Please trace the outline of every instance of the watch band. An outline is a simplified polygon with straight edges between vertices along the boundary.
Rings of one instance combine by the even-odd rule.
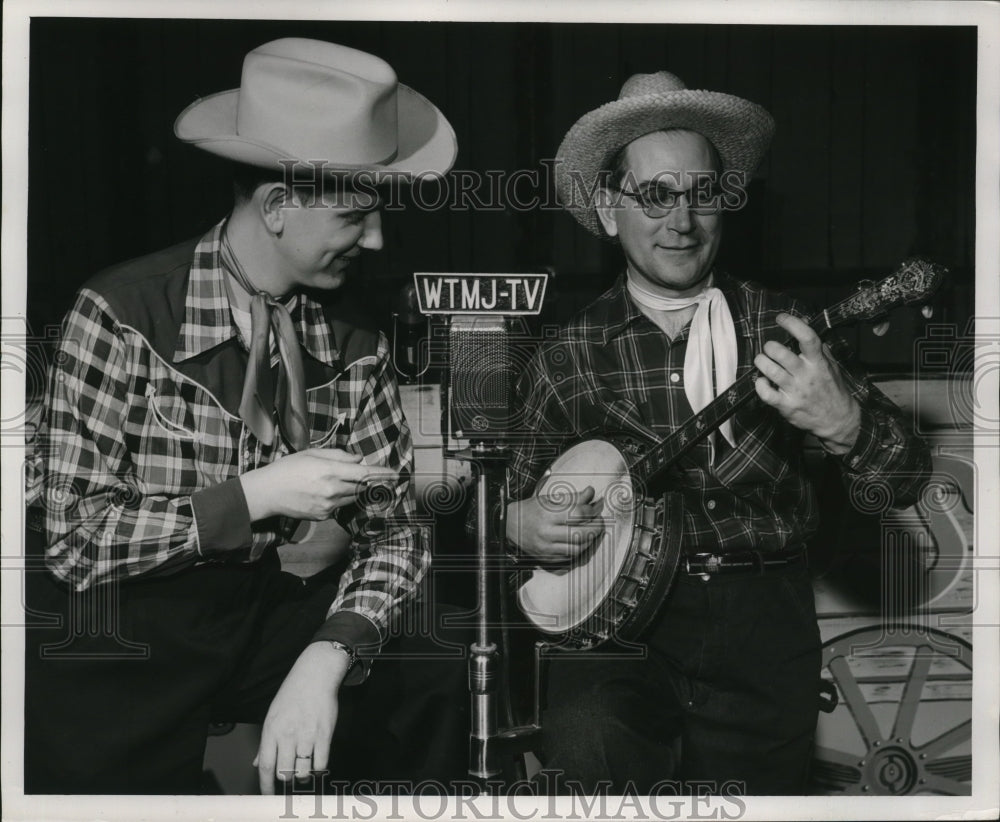
[[[354,668],[358,661],[358,657],[353,648],[338,640],[326,640],[330,645],[345,652],[348,657],[348,665],[345,674],[350,672]]]

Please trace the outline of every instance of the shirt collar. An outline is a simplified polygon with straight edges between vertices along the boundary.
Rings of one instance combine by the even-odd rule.
[[[173,362],[180,362],[202,353],[235,337],[238,332],[231,313],[225,282],[228,275],[221,261],[221,239],[225,218],[210,230],[198,243],[193,254],[185,302],[185,312],[174,353]],[[333,367],[339,362],[339,355],[329,326],[320,303],[305,292],[300,292],[291,313],[297,336],[304,348],[314,357]]]
[[[595,325],[595,329],[598,333],[602,344],[606,345],[610,340],[630,326],[634,322],[644,316],[636,304],[628,295],[626,281],[627,275],[624,271],[618,278],[612,289],[605,293],[601,308],[604,314]],[[714,269],[712,285],[722,291],[733,310],[734,302],[732,294],[733,282],[725,273]]]

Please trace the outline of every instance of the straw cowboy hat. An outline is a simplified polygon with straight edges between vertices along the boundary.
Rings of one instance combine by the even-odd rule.
[[[731,95],[703,90],[689,90],[677,76],[665,71],[650,74],[635,74],[626,81],[617,100],[603,105],[580,118],[567,133],[557,152],[555,178],[560,201],[581,224],[594,234],[603,234],[594,206],[594,197],[587,196],[601,172],[619,149],[645,134],[669,128],[687,129],[702,134],[712,143],[722,159],[723,171],[736,170],[752,174],[766,151],[774,131],[774,121],[767,111],[757,104]]]
[[[392,67],[380,58],[358,50],[331,43],[301,38],[286,38],[264,44],[250,52],[244,60],[240,87],[201,98],[184,109],[173,126],[177,138],[217,155],[253,166],[281,169],[280,160],[318,163],[328,170],[445,173],[454,163],[457,147],[454,131],[442,113],[422,95],[398,82]]]

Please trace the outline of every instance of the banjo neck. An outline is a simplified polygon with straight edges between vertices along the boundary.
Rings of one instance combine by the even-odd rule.
[[[926,299],[939,285],[945,273],[942,267],[919,260],[905,262],[892,276],[877,283],[863,285],[860,290],[833,306],[813,316],[807,323],[820,337],[835,327],[858,321],[876,318],[897,305]],[[754,384],[760,372],[753,367],[700,412],[694,415],[657,444],[634,460],[629,467],[635,477],[646,483],[674,464],[756,395]],[[788,345],[790,338],[786,335],[783,344]]]

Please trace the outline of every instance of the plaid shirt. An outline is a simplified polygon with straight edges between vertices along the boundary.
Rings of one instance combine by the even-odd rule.
[[[684,390],[684,360],[690,324],[672,341],[629,299],[623,279],[574,318],[557,339],[541,347],[518,383],[518,397],[522,405],[524,430],[533,434],[516,448],[511,474],[510,498],[519,500],[531,494],[545,468],[574,440],[600,436],[637,441],[645,449],[668,435],[693,415]],[[674,484],[683,497],[685,551],[717,553],[755,549],[765,551],[781,550],[802,542],[817,526],[817,501],[803,466],[803,432],[786,423],[775,410],[754,399],[733,416],[734,448],[715,436],[716,462],[710,466],[710,446],[705,439],[678,463]],[[899,410],[863,377],[845,372],[847,383],[862,409],[860,431],[851,452],[837,458],[848,480],[870,481],[890,490],[895,506],[912,505],[930,470],[930,459],[927,447],[904,428]],[[726,296],[734,319],[739,357],[737,379],[753,368],[752,360],[767,340],[788,337],[775,321],[780,312],[808,317],[796,300],[721,276],[716,283]]]
[[[257,440],[238,414],[247,356],[231,314],[220,257],[220,223],[196,244],[190,242],[103,273],[83,287],[65,321],[59,349],[50,373],[46,418],[29,471],[29,503],[41,503],[47,536],[46,562],[54,576],[79,590],[116,579],[162,574],[205,562],[250,563],[285,540],[298,523],[275,517],[252,524],[238,476],[290,453],[280,436],[268,447]],[[415,590],[430,561],[424,534],[412,525],[413,503],[407,492],[413,463],[412,448],[384,335],[358,327],[303,292],[291,312],[303,348],[311,444],[361,454],[367,464],[388,466],[401,474],[392,500],[337,510],[336,517],[352,536],[353,553],[319,637],[366,645],[384,639],[391,614]]]

